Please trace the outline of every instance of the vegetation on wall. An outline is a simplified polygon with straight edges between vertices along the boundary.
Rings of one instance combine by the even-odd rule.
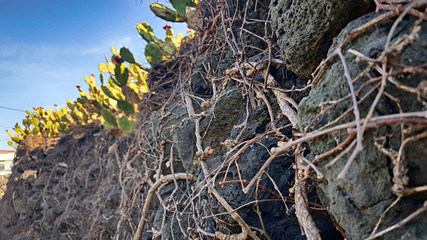
[[[110,60],[106,54],[106,63],[99,64],[100,73],[99,78],[101,86],[97,86],[94,74],[84,77],[85,82],[88,86],[88,92],[84,91],[81,85],[76,86],[81,95],[75,101],[67,100],[67,106],[60,109],[55,105],[54,109],[44,109],[43,107],[33,108],[33,112],[26,111],[27,115],[20,126],[18,122],[13,129],[15,133],[6,130],[11,139],[7,144],[13,146],[31,135],[39,135],[48,137],[68,132],[72,125],[85,125],[95,123],[103,124],[107,128],[116,128],[125,133],[133,130],[139,113],[137,104],[143,99],[143,95],[149,91],[147,80],[147,74],[150,69],[136,61],[130,50],[124,47],[116,51],[112,45],[111,49],[112,55]],[[145,56],[150,65],[164,60],[173,59],[178,51],[182,41],[189,38],[180,33],[175,37],[170,25],[166,24],[163,28],[166,32],[166,38],[162,40],[155,36],[153,29],[147,22],[137,24],[137,30],[143,39],[148,43],[145,48]],[[169,16],[172,14],[185,16],[186,8],[197,7],[197,1],[186,0],[188,1],[170,1],[176,12],[160,4],[152,4],[151,9],[163,8],[168,10],[166,15],[154,12],[158,16],[165,20],[176,21]],[[189,30],[190,38],[194,37],[194,30]],[[108,81],[103,75],[109,74]]]

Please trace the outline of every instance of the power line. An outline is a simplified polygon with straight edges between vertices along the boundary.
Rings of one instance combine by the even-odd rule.
[[[25,112],[25,110],[14,108],[7,107],[1,106],[0,107],[0,108],[8,110],[21,112]]]

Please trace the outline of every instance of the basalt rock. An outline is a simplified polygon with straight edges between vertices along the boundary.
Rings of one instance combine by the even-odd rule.
[[[325,56],[334,38],[348,22],[368,12],[371,5],[371,1],[363,0],[345,0],[347,1],[333,0],[295,1],[293,0],[275,0],[271,2],[271,11],[272,27],[277,38],[277,43],[281,50],[282,57],[286,62],[287,68],[302,77],[307,79],[311,78],[311,74],[316,67]]]
[[[288,69],[279,64],[270,66],[269,72],[288,97],[299,104],[299,124],[302,130],[321,110],[320,103],[348,95],[347,84],[343,76],[341,62],[335,62],[307,97],[306,80],[315,66],[325,57],[334,37],[351,20],[366,12],[370,4],[362,5],[366,1],[271,1],[271,15],[268,0],[202,1],[204,12],[204,28],[199,37],[184,47],[177,58],[154,65],[148,79],[155,93],[147,94],[146,101],[140,103],[141,118],[136,130],[125,136],[116,137],[99,125],[82,126],[83,136],[67,135],[48,144],[40,143],[20,146],[4,197],[0,202],[0,239],[132,239],[142,218],[145,204],[149,202],[141,239],[188,239],[198,229],[197,237],[208,239],[205,233],[212,234],[219,232],[230,235],[241,233],[241,228],[220,203],[209,191],[214,187],[229,205],[253,228],[260,239],[305,239],[295,215],[294,202],[290,189],[295,184],[294,153],[290,151],[274,159],[254,187],[245,195],[241,187],[252,179],[271,154],[271,149],[279,144],[279,138],[286,140],[294,137],[290,121],[282,115],[276,97],[271,91],[262,92],[263,79],[262,74],[230,76],[225,75],[239,61],[259,63],[284,56]],[[326,178],[322,183],[313,179],[307,181],[309,211],[321,233],[323,239],[344,239],[335,226],[342,225],[348,239],[361,239],[369,235],[381,214],[395,199],[392,190],[392,163],[372,142],[381,138],[386,147],[397,149],[401,143],[399,126],[389,126],[367,131],[364,137],[364,150],[358,155],[345,179],[337,181],[336,176],[344,164],[344,159],[327,170],[322,168],[330,159],[323,159],[319,166]],[[417,90],[419,94],[409,94],[390,84],[386,88],[387,93],[400,100],[400,107],[404,112],[425,110],[425,88],[420,74],[400,74],[395,77],[401,82]],[[392,20],[367,31],[348,46],[374,59],[381,54]],[[426,185],[425,164],[426,142],[416,141],[405,146],[410,187]],[[427,31],[424,23],[412,43],[402,49],[395,59],[396,66],[425,64]],[[388,212],[380,227],[389,226],[409,215],[422,204],[426,197],[420,194],[404,199]],[[421,239],[427,235],[425,214],[387,235],[385,239]],[[305,155],[309,159],[334,147],[347,136],[344,131],[310,141]],[[316,121],[310,130],[314,130],[332,121],[351,106],[351,102],[343,101]],[[382,96],[373,116],[397,113],[399,108],[394,101]],[[329,55],[349,31],[377,16],[373,12],[350,23],[334,41]],[[415,19],[408,18],[399,23],[391,42],[409,33],[415,24]],[[355,76],[365,68],[366,64],[355,61],[354,55],[344,51],[351,75]],[[179,173],[188,179],[161,182],[163,177]],[[362,115],[366,114],[374,96],[360,104]],[[197,145],[199,139],[203,152],[210,147],[213,151],[201,158]],[[373,85],[367,85],[360,94],[364,94],[373,89]],[[271,40],[271,55],[267,54],[267,39]],[[197,116],[190,115],[188,109],[190,102]],[[339,122],[353,121],[351,113]],[[357,89],[367,79],[363,79],[354,83]],[[205,163],[209,173],[207,177],[201,163]],[[377,77],[378,73],[371,71],[371,77]],[[199,126],[200,140],[195,134]],[[269,15],[273,28],[269,28]],[[217,18],[215,26],[210,20]],[[338,220],[334,225],[332,215]],[[221,13],[226,21],[222,24]]]
[[[351,153],[346,154],[341,160],[328,169],[322,169],[326,179],[318,188],[320,199],[329,206],[331,211],[345,230],[348,239],[363,239],[369,236],[383,212],[397,198],[392,192],[393,165],[390,159],[374,145],[374,140],[386,148],[398,151],[401,144],[401,131],[399,126],[389,126],[367,130],[364,137],[363,150],[358,154],[345,178],[340,181],[337,177]],[[345,78],[341,61],[337,58],[311,92],[308,97],[302,100],[299,106],[299,123],[303,130],[321,110],[321,103],[330,102],[346,96],[350,93],[348,84]],[[391,64],[397,64],[409,66],[416,66],[426,62],[427,58],[426,44],[427,34],[427,23],[417,24],[415,18],[405,19],[399,24],[391,37],[391,45],[407,37],[416,28],[420,27],[419,32],[413,36],[413,43],[406,45],[402,48],[398,48],[390,54]],[[367,63],[356,61],[356,56],[350,53],[346,49],[353,49],[372,59],[379,57],[383,52],[387,37],[394,22],[390,20],[368,30],[352,42],[343,52],[350,75],[354,78],[367,67]],[[426,111],[425,99],[415,93],[409,93],[395,86],[391,82],[387,82],[385,92],[399,101],[400,106],[390,97],[382,96],[374,112],[373,117],[399,113],[399,107],[404,112]],[[425,139],[409,143],[404,150],[404,158],[407,163],[409,182],[408,188],[427,184],[425,174],[420,174],[427,170],[425,160]],[[410,214],[423,205],[426,195],[418,195],[408,198],[404,198],[387,213],[380,226],[390,226]],[[427,232],[426,228],[420,227],[427,225],[427,214],[419,216],[410,223],[385,235],[383,239],[425,239]],[[333,148],[347,137],[348,133],[338,132],[310,142],[310,157],[312,158]],[[341,102],[328,111],[314,123],[310,130],[318,129],[337,118],[352,106],[351,99]],[[349,32],[378,16],[374,13],[370,13],[352,22],[334,39],[334,43],[329,51],[330,55]],[[395,78],[404,85],[416,89],[423,79],[422,75],[416,74],[398,74]],[[369,97],[358,105],[362,118],[366,115],[378,91],[374,91]],[[367,84],[358,95],[359,99],[374,88],[374,84]],[[354,89],[358,89],[367,81],[366,74],[354,83]],[[354,116],[352,112],[336,124],[354,121]],[[333,155],[319,163],[323,166],[337,155]],[[369,72],[371,77],[380,76],[374,69]]]

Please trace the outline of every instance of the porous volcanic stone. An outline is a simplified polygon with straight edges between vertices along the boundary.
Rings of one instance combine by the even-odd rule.
[[[400,131],[400,125],[367,130],[364,135],[363,149],[356,157],[344,179],[336,179],[352,152],[347,154],[333,166],[327,169],[322,167],[337,155],[321,160],[319,166],[325,177],[325,181],[319,184],[318,193],[322,202],[329,206],[331,212],[344,229],[348,239],[364,239],[369,236],[384,211],[397,198],[392,192],[393,165],[388,157],[377,149],[373,142],[376,141],[387,148],[397,152],[401,144]],[[343,73],[343,66],[339,59],[334,62],[308,96],[301,101],[299,107],[299,123],[302,130],[322,111],[321,103],[335,101],[349,94],[349,88]],[[367,31],[352,42],[343,52],[346,61],[350,76],[354,78],[367,67],[367,63],[356,61],[356,57],[346,49],[352,49],[374,59],[380,56],[384,49],[387,37],[395,20],[389,20]],[[409,187],[413,187],[427,184],[425,174],[426,170],[425,151],[426,139],[410,143],[405,146],[404,157],[408,167]],[[422,23],[413,43],[402,49],[400,53],[395,53],[389,58],[397,65],[416,66],[427,62],[427,23]],[[403,199],[387,213],[378,230],[378,232],[400,221],[422,206],[427,197],[421,195]],[[383,239],[426,239],[427,233],[427,214],[422,214],[409,223],[385,235]],[[415,94],[403,91],[389,82],[384,91],[400,101],[400,107],[403,112],[426,111],[425,101]],[[307,156],[310,159],[335,147],[349,135],[344,131],[319,138],[309,143],[311,153]],[[352,106],[351,99],[340,103],[328,111],[314,123],[309,131],[313,131],[335,120],[348,109]],[[351,22],[335,39],[329,54],[339,45],[351,30],[363,25],[379,15],[374,13],[370,13]],[[399,113],[399,107],[388,97],[382,96],[375,109],[373,117]],[[397,27],[391,38],[391,44],[395,43],[414,28],[415,19],[404,19]],[[393,77],[408,87],[416,88],[423,79],[421,74],[400,74]],[[378,91],[374,91],[365,101],[357,103],[361,114],[361,119],[365,117]],[[358,96],[358,101],[369,91],[373,90],[374,84],[367,84]],[[359,89],[368,79],[362,76],[359,80],[353,83],[355,89]],[[354,116],[351,111],[346,117],[341,120],[336,124],[354,121]],[[370,76],[379,76],[377,71],[369,71]]]
[[[334,38],[348,22],[368,12],[371,4],[369,0],[320,0],[304,1],[282,0],[275,0],[271,2],[271,11],[272,27],[277,37],[277,42],[282,52],[282,57],[286,60],[287,68],[300,76],[307,79],[311,77],[311,73],[325,56]]]

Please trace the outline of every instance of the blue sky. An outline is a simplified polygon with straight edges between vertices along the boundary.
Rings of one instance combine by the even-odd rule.
[[[137,23],[147,22],[152,26],[157,36],[164,38],[165,34],[162,28],[167,22],[154,16],[149,8],[149,4],[156,1],[142,0],[26,0],[0,0],[0,150],[13,149],[6,144],[9,138],[4,129],[12,129],[16,122],[21,123],[26,114],[22,112],[3,109],[3,107],[26,110],[31,110],[35,107],[53,108],[53,103],[61,107],[65,106],[67,99],[75,100],[79,95],[75,86],[79,84],[85,89],[84,76],[94,74],[99,77],[98,65],[105,61],[105,54],[111,57],[110,45],[118,49],[124,46],[130,49],[138,61],[145,63],[144,48],[146,43],[139,35],[135,27]],[[186,24],[172,24],[175,34],[181,32],[186,35]],[[164,4],[166,1],[157,1]]]

